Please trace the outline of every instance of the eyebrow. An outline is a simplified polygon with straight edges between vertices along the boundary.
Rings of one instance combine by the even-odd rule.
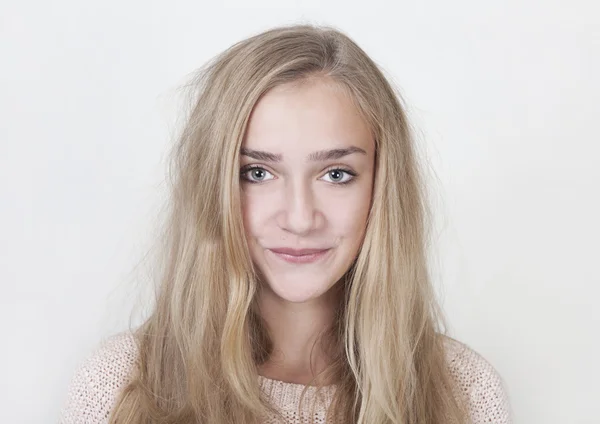
[[[307,161],[316,162],[339,159],[348,155],[355,153],[360,153],[366,155],[366,151],[358,147],[352,146],[346,148],[335,149],[318,151],[311,153],[306,157]],[[284,157],[280,154],[274,154],[269,152],[244,148],[240,148],[240,154],[246,156],[259,160],[270,162],[281,162]]]

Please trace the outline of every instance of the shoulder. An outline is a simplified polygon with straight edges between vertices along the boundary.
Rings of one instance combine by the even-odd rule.
[[[505,384],[502,378],[489,361],[465,344],[449,337],[443,335],[446,351],[446,355],[450,372],[455,382],[457,393],[467,399],[468,408],[473,423],[494,423],[505,424],[512,423],[512,419],[508,395]]]
[[[110,336],[97,345],[93,352],[79,365],[71,379],[66,401],[61,412],[60,424],[103,424],[108,422],[108,418],[113,405],[120,391],[125,385],[137,360],[138,350],[134,335],[128,331]]]

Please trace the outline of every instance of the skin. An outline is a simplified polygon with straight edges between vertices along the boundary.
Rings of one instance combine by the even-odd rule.
[[[274,352],[269,361],[259,367],[259,375],[292,383],[305,384],[328,364],[327,356],[319,349],[311,350],[321,331],[331,324],[337,292],[332,289],[352,264],[361,245],[371,202],[374,167],[374,141],[369,127],[345,93],[330,80],[319,78],[298,86],[287,84],[276,87],[263,96],[252,112],[241,152],[240,175],[244,224],[252,258],[266,283],[260,293],[259,306],[274,343]],[[329,248],[327,255],[315,263],[293,264],[283,260],[268,249],[281,248]],[[307,159],[311,153],[327,150],[352,148],[356,151],[338,158],[314,161]],[[281,156],[279,162],[253,157],[251,151],[262,151]],[[260,168],[248,170],[248,164]],[[354,176],[339,168],[351,170]]]

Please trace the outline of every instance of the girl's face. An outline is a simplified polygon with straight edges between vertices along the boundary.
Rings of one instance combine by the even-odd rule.
[[[371,199],[374,168],[374,142],[370,130],[352,103],[338,87],[321,79],[301,86],[281,85],[266,93],[256,105],[251,115],[241,151],[240,171],[244,225],[252,259],[266,280],[268,286],[280,299],[291,302],[305,302],[322,296],[344,275],[356,257],[363,239]]]

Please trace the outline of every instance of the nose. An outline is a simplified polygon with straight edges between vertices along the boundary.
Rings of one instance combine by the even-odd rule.
[[[310,232],[316,227],[318,219],[318,213],[315,206],[315,197],[310,185],[300,181],[295,183],[291,183],[285,188],[286,192],[284,198],[283,218],[281,224],[282,229],[298,235],[304,235]]]

